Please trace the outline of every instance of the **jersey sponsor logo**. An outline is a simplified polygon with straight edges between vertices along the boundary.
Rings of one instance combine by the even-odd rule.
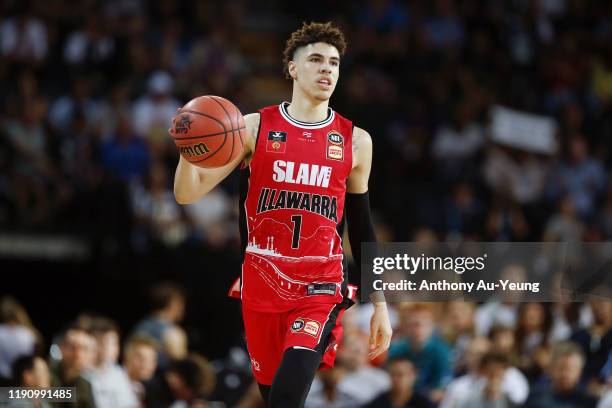
[[[266,151],[268,152],[281,153],[285,153],[286,147],[286,140],[287,132],[273,131],[268,132],[268,137],[266,145]]]
[[[314,320],[300,317],[293,322],[291,326],[291,333],[304,333],[315,337],[319,336],[318,335],[322,324]]]
[[[342,135],[336,131],[332,131],[328,133],[327,140],[327,158],[334,160],[343,161],[344,155],[344,139]]]
[[[337,197],[301,192],[263,188],[259,196],[256,214],[259,214],[268,211],[286,209],[302,210],[318,214],[337,223]]]
[[[277,182],[282,182],[292,184],[298,184],[328,188],[332,172],[332,168],[328,166],[321,166],[314,164],[300,163],[295,175],[296,163],[291,161],[276,160],[273,165],[273,180]]]
[[[318,335],[320,329],[320,325],[318,322],[314,321],[309,321],[305,324],[304,328],[304,332],[311,335],[315,337]]]

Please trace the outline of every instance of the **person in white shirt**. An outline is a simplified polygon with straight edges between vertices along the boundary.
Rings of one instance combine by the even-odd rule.
[[[390,389],[390,379],[388,373],[382,369],[370,366],[368,362],[368,337],[361,332],[355,331],[344,335],[342,344],[338,351],[337,364],[344,370],[343,374],[336,384],[336,395],[352,397],[352,405],[344,405],[348,407],[360,406],[368,403],[381,393]],[[324,385],[320,378],[316,378],[307,397],[305,404],[305,408],[326,408],[330,406],[338,407],[342,405],[334,405],[332,401],[326,401]]]
[[[104,318],[95,318],[92,323],[91,331],[95,338],[98,345],[97,350],[97,354],[94,367],[86,372],[83,376],[91,385],[94,402],[97,407],[130,408],[138,407],[139,403],[135,393],[132,389],[130,381],[127,374],[117,363],[120,349],[119,342],[119,331],[117,325],[112,320]]]
[[[130,337],[125,346],[123,365],[124,369],[130,380],[132,389],[141,401],[145,401],[145,387],[144,383],[152,379],[155,373],[157,366],[157,356],[159,345],[152,337],[142,335]]]
[[[491,347],[489,340],[483,337],[476,337],[471,342],[467,349],[466,360],[468,369],[468,373],[451,381],[439,408],[455,408],[464,407],[467,402],[472,398],[475,390],[482,390],[485,386],[486,381],[481,374],[480,369],[480,363],[483,356],[488,353]],[[501,382],[501,392],[511,403],[519,405],[525,402],[529,394],[529,385],[525,377],[519,370],[511,366],[506,369]]]
[[[11,366],[15,360],[21,356],[33,354],[35,351],[37,338],[35,329],[32,326],[28,315],[25,309],[13,297],[7,296],[0,298],[0,378],[7,379],[11,377]]]

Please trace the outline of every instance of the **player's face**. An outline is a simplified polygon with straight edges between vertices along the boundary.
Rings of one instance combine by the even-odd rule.
[[[340,59],[338,50],[332,45],[321,42],[317,42],[300,48],[295,52],[294,61],[289,62],[289,73],[295,81],[293,86],[298,86],[305,94],[314,99],[321,101],[329,100],[335,88],[339,75],[339,71]]]

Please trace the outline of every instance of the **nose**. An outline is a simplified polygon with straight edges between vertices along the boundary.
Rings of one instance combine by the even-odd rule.
[[[329,62],[324,62],[321,66],[320,70],[323,74],[324,73],[330,74],[332,71],[331,66]]]

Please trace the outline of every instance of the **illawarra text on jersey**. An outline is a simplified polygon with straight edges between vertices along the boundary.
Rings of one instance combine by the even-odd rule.
[[[304,210],[318,214],[331,220],[337,223],[337,198],[332,196],[322,195],[304,192],[263,188],[258,199],[257,214],[271,210],[288,209]]]

